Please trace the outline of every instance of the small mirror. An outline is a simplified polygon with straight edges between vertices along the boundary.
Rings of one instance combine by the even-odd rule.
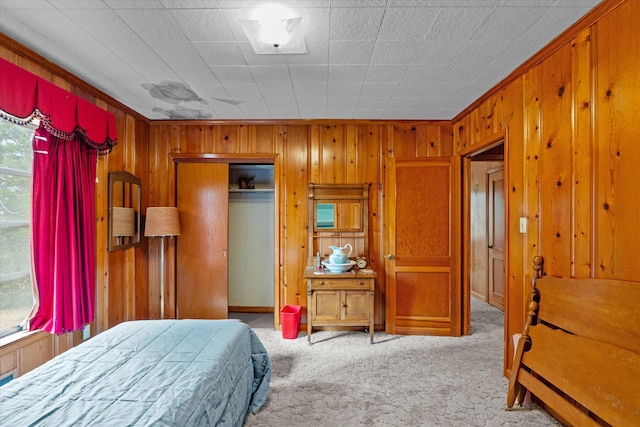
[[[337,201],[332,203],[320,202],[316,202],[316,209],[315,226],[316,230],[357,231],[362,230],[362,215],[360,202],[346,201]]]
[[[141,245],[141,240],[140,236],[141,224],[140,214],[141,208],[141,180],[128,172],[109,172],[108,205],[108,235],[107,240],[108,244],[107,251],[113,251]]]
[[[316,227],[319,229],[331,229],[335,228],[335,204],[331,203],[316,203]]]

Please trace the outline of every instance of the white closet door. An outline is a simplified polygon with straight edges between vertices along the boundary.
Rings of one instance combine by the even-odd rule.
[[[258,192],[254,193],[229,193],[229,270],[228,274],[229,286],[229,306],[240,307],[273,307],[274,301],[274,194],[270,192]]]

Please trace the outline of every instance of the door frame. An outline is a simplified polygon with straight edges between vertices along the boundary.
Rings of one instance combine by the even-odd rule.
[[[462,320],[463,336],[471,333],[471,278],[470,274],[471,262],[471,252],[470,248],[471,238],[471,216],[470,212],[471,196],[471,158],[486,152],[500,145],[504,146],[503,162],[505,175],[504,184],[505,207],[504,211],[505,219],[505,266],[508,266],[509,249],[509,237],[507,233],[509,229],[509,193],[505,190],[509,188],[508,179],[508,133],[505,129],[488,138],[463,149],[458,153],[461,158],[462,170],[462,240],[461,244],[462,252],[461,256],[462,260],[461,286],[462,290]],[[506,338],[509,288],[507,274],[508,270],[506,267],[504,280],[505,288],[504,322],[505,344]],[[508,346],[504,345],[504,361],[507,356]]]
[[[277,153],[273,154],[233,154],[201,153],[181,153],[173,152],[169,154],[168,176],[170,193],[168,197],[169,203],[175,206],[177,201],[177,163],[221,163],[236,164],[240,163],[263,164],[274,164],[274,170],[274,282],[274,328],[279,330],[280,324],[279,306],[280,302],[280,261],[277,254],[280,254],[280,197],[279,197],[281,158]],[[171,310],[175,318],[176,297],[175,280],[170,288],[168,302],[173,309]],[[175,269],[175,241],[172,246],[170,255],[174,261],[174,273]]]

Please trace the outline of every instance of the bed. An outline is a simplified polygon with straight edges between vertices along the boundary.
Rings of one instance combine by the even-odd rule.
[[[152,320],[124,322],[59,355],[43,365],[8,383],[0,388],[0,425],[5,426],[106,426],[241,426],[249,412],[257,412],[266,401],[271,373],[270,361],[264,346],[250,328],[242,322],[230,320]]]
[[[589,278],[563,278],[543,275],[543,257],[535,257],[528,315],[523,333],[518,342],[508,390],[507,407],[522,403],[526,392],[530,392],[549,412],[566,425],[595,426],[623,426],[640,425],[640,282]]]

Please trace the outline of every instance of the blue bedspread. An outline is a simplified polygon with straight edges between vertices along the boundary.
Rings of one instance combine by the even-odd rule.
[[[266,401],[271,373],[270,360],[261,342],[249,327],[242,322],[221,320],[154,320],[124,322],[71,349],[32,371],[0,387],[0,426],[11,426],[242,426],[248,411],[256,412]]]

